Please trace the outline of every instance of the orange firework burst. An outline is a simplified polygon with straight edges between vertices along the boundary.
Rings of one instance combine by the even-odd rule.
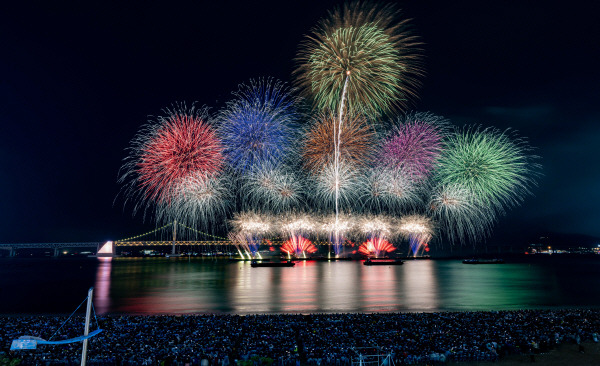
[[[335,140],[334,137],[336,131],[337,117],[331,113],[323,113],[315,117],[311,126],[306,134],[302,151],[302,159],[306,168],[313,172],[318,172],[328,165],[334,163]],[[369,126],[364,118],[360,117],[349,117],[344,120],[341,129],[340,148],[341,160],[346,163],[352,166],[363,166],[370,162],[372,155],[375,138],[375,131]]]

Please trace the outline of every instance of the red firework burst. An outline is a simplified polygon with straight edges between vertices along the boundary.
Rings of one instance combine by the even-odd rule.
[[[358,251],[363,255],[368,256],[375,255],[375,257],[378,257],[380,253],[385,253],[394,251],[396,248],[390,243],[386,240],[382,238],[378,237],[374,237],[361,244]]]
[[[198,113],[193,109],[170,112],[169,117],[160,117],[155,126],[151,126],[150,130],[144,143],[140,145],[139,158],[136,165],[139,186],[145,193],[146,199],[150,199],[160,202],[169,202],[174,189],[178,183],[192,174],[200,174],[207,177],[219,173],[223,168],[222,145],[212,127],[207,123],[204,113]]]
[[[317,249],[313,243],[309,240],[301,236],[293,236],[283,244],[280,250],[288,254],[294,254],[298,256],[304,252],[313,253],[317,251]]]

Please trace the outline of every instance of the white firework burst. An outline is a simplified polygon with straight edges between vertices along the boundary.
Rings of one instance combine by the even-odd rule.
[[[157,206],[157,221],[170,222],[176,221],[189,227],[212,231],[217,218],[226,216],[231,201],[229,180],[223,175],[210,175],[199,173],[194,173],[183,178],[174,186],[172,194],[172,200],[163,202]]]
[[[296,175],[290,171],[283,168],[279,168],[263,167],[248,174],[244,179],[242,186],[243,201],[250,207],[264,211],[269,211],[274,213],[287,212],[298,207],[303,201],[303,185]]]
[[[420,200],[418,192],[419,188],[411,178],[409,174],[400,169],[388,169],[374,168],[369,171],[364,184],[361,187],[361,200],[365,208],[369,212],[382,212],[397,213],[416,206]]]
[[[488,235],[495,219],[494,212],[491,208],[487,207],[477,200],[476,196],[472,194],[470,190],[458,184],[450,184],[448,185],[440,186],[435,189],[429,203],[429,210],[438,223],[441,230],[451,242],[469,240],[473,242],[482,239]]]

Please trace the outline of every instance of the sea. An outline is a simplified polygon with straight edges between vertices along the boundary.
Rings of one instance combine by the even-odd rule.
[[[600,257],[564,257],[557,255],[537,255],[507,260],[505,264],[466,265],[459,259],[408,260],[401,266],[364,266],[361,261],[303,261],[290,268],[252,268],[249,262],[234,262],[224,259],[186,257],[166,258],[0,258],[0,315],[51,314],[70,314],[82,304],[92,286],[95,314],[240,314],[394,312],[484,311],[526,309],[593,308],[600,307]]]

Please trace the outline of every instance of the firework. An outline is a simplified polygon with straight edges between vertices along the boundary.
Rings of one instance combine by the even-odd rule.
[[[334,163],[334,156],[336,140],[335,135],[337,123],[336,117],[332,114],[328,113],[321,113],[314,118],[311,126],[305,135],[301,156],[304,166],[312,172],[319,172],[323,167]],[[345,163],[358,167],[366,165],[372,160],[373,148],[375,141],[375,133],[373,129],[368,126],[365,119],[361,117],[345,118],[340,133],[340,160]]]
[[[298,257],[305,254],[306,252],[313,253],[317,251],[317,249],[313,243],[309,240],[301,236],[292,236],[291,238],[282,244],[281,251],[289,254],[293,254]]]
[[[419,85],[418,78],[421,74],[419,42],[409,31],[408,21],[395,22],[399,12],[391,5],[383,6],[353,2],[333,11],[328,18],[322,20],[301,45],[297,58],[298,66],[295,71],[299,85],[305,93],[313,98],[315,107],[319,110],[338,110],[342,99],[343,90],[347,80],[348,110],[351,115],[363,114],[368,115],[375,115],[392,110],[396,107],[404,107],[408,101],[416,96],[415,92]]]
[[[531,149],[524,139],[518,138],[511,130],[501,131],[491,128],[482,129],[478,127],[469,127],[456,132],[448,137],[448,141],[437,167],[436,181],[441,185],[447,185],[458,184],[474,195],[476,200],[484,206],[492,208],[496,213],[505,213],[505,206],[513,206],[520,203],[525,195],[530,194],[530,187],[536,184],[535,179],[539,166],[536,162],[537,156],[528,155]]]
[[[362,235],[366,235],[367,239],[359,248],[359,252],[365,255],[378,257],[383,253],[390,252],[396,249],[393,245],[386,240],[388,238],[392,235],[392,218],[380,215],[376,216],[368,215],[359,219],[358,229]]]
[[[229,241],[233,243],[236,247],[241,258],[245,260],[244,253],[248,256],[249,260],[251,257],[251,251],[250,246],[247,240],[245,235],[239,232],[229,232],[228,237]]]
[[[432,239],[434,231],[433,223],[428,217],[420,215],[410,215],[400,218],[398,225],[399,234],[408,239],[412,253],[415,255]]]
[[[340,206],[345,208],[345,210],[349,210],[356,206],[359,201],[360,193],[360,183],[358,177],[359,172],[347,164],[342,164],[337,172],[333,164],[328,164],[315,178],[315,191],[313,197],[314,203],[316,207],[320,207],[324,211],[328,211],[337,206],[337,202],[339,199]]]
[[[392,213],[399,212],[403,209],[413,207],[419,202],[418,187],[412,179],[410,179],[410,174],[406,173],[401,169],[394,170],[377,167],[369,170],[365,183],[361,185],[361,195],[360,200],[365,208],[370,212],[387,212]]]
[[[356,223],[353,217],[348,215],[333,215],[322,217],[320,226],[318,229],[320,234],[328,237],[329,241],[333,246],[335,255],[341,254],[342,247],[346,234],[351,232],[355,228]]]
[[[269,217],[264,215],[260,215],[254,212],[243,212],[235,214],[233,219],[231,220],[231,224],[234,229],[234,233],[241,236],[247,244],[250,252],[255,256],[258,252],[259,246],[264,238],[273,231],[273,226]]]
[[[281,220],[281,225],[280,223],[279,229],[282,235],[291,237],[298,235],[306,235],[315,232],[317,229],[317,225],[313,217],[309,215],[305,214],[297,214],[293,215],[289,215]]]
[[[292,143],[295,139],[294,134],[295,124],[298,117],[296,109],[297,98],[293,97],[285,84],[271,79],[262,79],[258,81],[251,81],[249,85],[241,85],[235,95],[236,99],[228,103],[226,109],[220,114],[219,119],[221,126],[219,131],[225,147],[225,154],[231,167],[239,172],[246,172],[264,164],[276,166],[285,161],[291,151]]]
[[[132,145],[129,150],[130,154],[125,160],[119,182],[125,184],[125,189],[128,197],[139,197],[139,201],[134,208],[134,212],[141,206],[147,206],[154,204],[161,206],[161,211],[171,204],[176,197],[181,191],[183,186],[189,187],[189,181],[205,181],[204,184],[213,184],[206,181],[219,176],[224,168],[222,155],[223,147],[212,126],[208,121],[208,116],[206,108],[197,109],[193,106],[188,108],[183,104],[177,104],[173,108],[164,110],[165,115],[149,121],[141,130],[132,141]],[[202,210],[208,214],[210,208],[205,205]],[[216,203],[214,199],[210,202]]]
[[[418,182],[421,182],[430,175],[442,151],[442,144],[445,133],[447,122],[444,118],[428,113],[415,113],[407,115],[404,119],[399,118],[396,124],[384,142],[381,151],[381,163],[385,168],[393,170],[399,169],[408,174],[410,178]]]
[[[451,242],[459,241],[462,242],[468,239],[473,242],[486,236],[490,231],[494,218],[493,212],[490,208],[483,205],[478,201],[476,196],[472,194],[469,190],[456,184],[451,184],[446,186],[437,187],[434,192],[429,203],[429,207],[431,214],[440,227],[440,231],[444,233]]]
[[[186,226],[192,226],[200,227],[204,230],[211,230],[220,217],[226,217],[231,200],[230,195],[230,187],[224,175],[207,175],[200,173],[195,174],[191,174],[181,179],[179,183],[175,185],[174,190],[171,195],[172,199],[168,202],[162,202],[157,205],[157,221],[171,222],[176,221]]]
[[[294,208],[298,207],[303,201],[303,191],[304,185],[297,175],[290,170],[283,167],[274,168],[267,165],[264,165],[248,173],[243,179],[243,183],[241,189],[243,197],[243,202],[252,207],[264,211],[268,211],[276,213],[283,212],[287,212]]]
[[[372,237],[360,245],[358,252],[364,255],[369,257],[373,256],[377,258],[382,254],[391,252],[397,249],[393,245],[385,239],[381,237]]]
[[[368,215],[363,217],[359,221],[358,230],[363,234],[369,236],[386,237],[390,237],[392,234],[391,228],[392,226],[392,222],[391,218],[381,215],[373,216],[375,215]]]

